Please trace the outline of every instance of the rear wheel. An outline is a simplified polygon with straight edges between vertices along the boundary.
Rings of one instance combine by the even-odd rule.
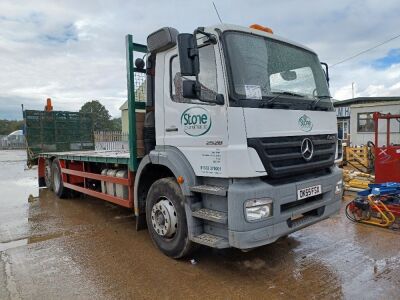
[[[52,165],[51,171],[52,177],[52,185],[54,193],[60,198],[67,198],[69,195],[69,191],[68,189],[64,187],[62,177],[61,171],[61,167],[58,159],[54,159]]]
[[[153,183],[148,193],[146,204],[146,220],[150,235],[153,242],[165,255],[175,258],[180,258],[189,254],[193,248],[193,243],[189,240],[186,216],[184,206],[184,197],[179,186],[173,177],[159,179]]]
[[[52,173],[51,171],[52,167],[52,163],[50,159],[46,159],[45,162],[45,183],[47,188],[51,190],[53,189],[52,184]]]

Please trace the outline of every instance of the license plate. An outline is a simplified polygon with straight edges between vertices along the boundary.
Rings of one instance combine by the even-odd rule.
[[[322,193],[322,186],[320,185],[315,185],[317,186],[313,186],[297,190],[297,199],[299,200],[307,198],[313,196],[318,195]]]

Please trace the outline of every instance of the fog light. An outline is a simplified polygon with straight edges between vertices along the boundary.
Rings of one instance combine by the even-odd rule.
[[[336,185],[335,188],[335,194],[337,195],[341,193],[342,191],[343,185],[343,181],[341,180],[339,180]]]
[[[268,198],[263,198],[259,199],[251,199],[246,201],[245,204],[245,216],[247,221],[252,222],[261,220],[270,217],[272,214],[272,199]]]

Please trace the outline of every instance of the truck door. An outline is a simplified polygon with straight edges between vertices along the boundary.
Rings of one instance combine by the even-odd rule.
[[[222,105],[211,104],[195,99],[185,99],[182,95],[182,81],[186,79],[195,79],[190,77],[181,77],[180,72],[179,59],[177,53],[177,49],[173,49],[165,55],[165,78],[169,79],[164,81],[164,120],[165,124],[164,141],[164,145],[169,146],[174,146],[181,150],[192,165],[196,174],[206,176],[221,176],[224,171],[222,165],[222,154],[223,148],[227,146],[228,141],[227,130],[226,104]],[[207,45],[203,46],[199,46],[200,68],[199,80],[202,86],[202,98],[210,99],[214,99],[217,93],[225,94],[222,72],[219,53],[219,49],[213,45]]]

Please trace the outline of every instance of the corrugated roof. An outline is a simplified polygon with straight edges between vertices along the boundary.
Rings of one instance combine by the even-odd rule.
[[[347,106],[354,104],[359,104],[375,102],[381,102],[396,101],[400,101],[400,97],[356,97],[358,98],[354,98],[343,100],[335,100],[333,103],[334,107]]]

